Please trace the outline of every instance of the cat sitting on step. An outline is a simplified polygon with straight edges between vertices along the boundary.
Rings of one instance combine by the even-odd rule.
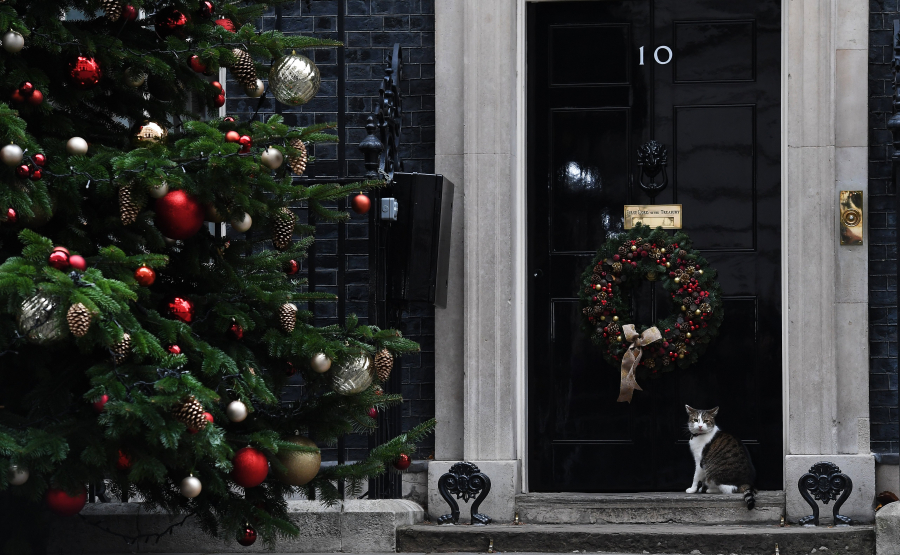
[[[692,485],[685,493],[702,493],[718,490],[725,494],[743,493],[748,509],[753,509],[755,502],[754,495],[756,491],[754,486],[756,473],[747,450],[740,440],[728,433],[719,430],[715,423],[718,407],[708,410],[701,410],[685,405],[688,416],[688,430],[692,436],[689,443],[696,465]]]

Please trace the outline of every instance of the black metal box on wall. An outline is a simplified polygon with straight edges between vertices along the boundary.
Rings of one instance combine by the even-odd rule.
[[[397,221],[391,222],[387,240],[388,280],[388,298],[394,301],[428,302],[440,307],[446,307],[447,299],[452,209],[454,184],[441,175],[412,173],[395,173],[390,193],[398,202]]]

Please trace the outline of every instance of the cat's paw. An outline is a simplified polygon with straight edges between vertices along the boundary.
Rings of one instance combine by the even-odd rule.
[[[685,490],[685,492],[690,494],[697,493],[698,489],[697,486],[693,486]]]

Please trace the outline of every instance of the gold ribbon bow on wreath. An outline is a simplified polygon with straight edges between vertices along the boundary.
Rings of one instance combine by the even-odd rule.
[[[654,342],[661,340],[662,336],[658,328],[654,326],[647,329],[641,334],[637,333],[634,325],[629,324],[622,327],[622,331],[626,341],[631,344],[622,358],[621,371],[620,394],[616,402],[631,402],[634,390],[643,390],[636,382],[635,373],[636,369],[642,358],[642,348]]]

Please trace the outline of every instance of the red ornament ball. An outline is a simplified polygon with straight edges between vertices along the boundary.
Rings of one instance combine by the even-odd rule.
[[[249,146],[252,144],[252,140],[250,136],[246,135],[243,135],[239,137],[238,143],[243,146]]]
[[[165,308],[166,316],[170,318],[179,320],[185,323],[190,324],[192,321],[194,313],[194,306],[192,301],[184,297],[178,296],[174,296],[169,298],[166,302]]]
[[[35,106],[39,105],[43,102],[44,96],[40,90],[35,90],[31,95],[26,98],[26,102],[30,104]]]
[[[27,97],[34,93],[35,89],[33,83],[25,81],[25,82],[21,83],[19,87],[19,92],[22,97]]]
[[[121,16],[124,20],[129,21],[134,21],[137,17],[138,13],[136,8],[131,5],[125,5],[122,9]]]
[[[231,32],[235,32],[236,28],[234,24],[230,19],[226,18],[221,18],[213,22],[217,25]]]
[[[46,157],[43,153],[38,153],[34,155],[33,154],[32,159],[35,165],[38,166],[42,167],[45,165],[46,161]]]
[[[220,82],[216,81],[214,81],[210,83],[213,87],[221,93],[225,93],[223,87]],[[233,117],[230,120],[226,117],[223,121],[234,121]]]
[[[285,374],[287,377],[291,377],[297,374],[297,369],[296,367],[293,363],[289,361],[285,363]]]
[[[96,86],[100,81],[102,77],[102,70],[98,62],[93,57],[79,56],[73,61],[69,63],[69,77],[74,86],[79,89],[86,90]]]
[[[268,461],[262,451],[252,447],[246,447],[237,451],[233,460],[233,469],[231,473],[232,479],[239,485],[245,488],[249,488],[256,487],[264,481],[268,473]]]
[[[245,524],[243,527],[241,532],[238,536],[237,541],[240,545],[245,546],[250,546],[254,544],[257,538],[257,533],[253,527],[249,524]]]
[[[52,250],[52,252],[61,251],[68,255],[70,254],[70,253],[66,247],[60,246],[55,246]]]
[[[215,11],[215,7],[213,3],[209,0],[205,0],[200,2],[198,14],[201,18],[206,20],[210,19]]]
[[[22,102],[26,99],[23,97],[18,89],[15,89],[11,95],[11,99],[16,102]]]
[[[174,190],[156,200],[156,211],[155,222],[156,226],[164,236],[171,239],[180,240],[188,239],[197,233],[203,225],[205,212],[203,205],[194,197],[181,190]]]
[[[116,465],[117,469],[121,471],[125,471],[131,468],[132,464],[131,458],[124,452],[120,449],[118,452],[118,457]]]
[[[375,419],[377,416],[377,410],[373,407],[372,407],[368,409],[368,416],[373,419]]]
[[[29,177],[31,173],[31,170],[29,166],[25,164],[21,164],[16,169],[16,173],[18,177],[24,178]]]
[[[18,219],[17,212],[12,208],[8,208],[7,212],[7,216],[6,223],[16,223]]]
[[[73,495],[61,489],[55,488],[49,488],[45,495],[45,499],[48,506],[51,511],[60,516],[67,517],[77,515],[84,507],[87,500],[87,489],[83,487]]]
[[[207,65],[203,64],[198,55],[192,55],[189,60],[189,65],[193,71],[201,73],[207,70]]]
[[[69,263],[71,267],[79,271],[84,272],[87,266],[86,261],[81,255],[69,255]]]
[[[152,286],[156,278],[156,272],[151,268],[147,266],[141,266],[134,271],[134,276],[139,285],[146,287]]]
[[[354,212],[361,214],[366,214],[369,210],[371,206],[371,201],[366,195],[360,194],[354,197],[351,202],[351,206]]]
[[[178,355],[182,353],[182,350],[180,346],[176,344],[172,344],[167,347],[167,351],[173,354]]]
[[[188,16],[174,7],[168,7],[158,12],[155,19],[155,28],[158,35],[164,39],[170,35],[174,35],[180,38],[184,38],[185,34],[185,28],[189,21]]]
[[[224,94],[219,94],[214,98],[213,102],[214,106],[219,107],[225,106],[226,98]]]
[[[32,181],[36,181],[41,179],[42,175],[42,172],[40,168],[35,168],[37,169],[32,170],[30,175],[29,177]]]
[[[409,468],[411,464],[411,458],[406,454],[401,454],[397,460],[393,464],[394,467],[399,470],[405,470]]]
[[[223,122],[226,122],[231,123],[235,122],[235,118],[231,116],[227,116],[223,118]]]
[[[230,325],[228,332],[229,331],[230,336],[237,340],[241,340],[244,335],[244,331],[241,325],[235,322]]]
[[[54,251],[49,255],[48,260],[49,265],[54,268],[58,270],[63,271],[69,268],[70,264],[70,256],[66,252],[60,251]]]
[[[287,275],[292,275],[297,274],[300,268],[299,263],[295,260],[289,260],[286,264],[285,262],[284,270]]]
[[[105,409],[105,405],[109,400],[109,396],[103,393],[97,400],[92,403],[93,409],[98,413],[102,413]]]
[[[228,142],[239,142],[241,135],[236,131],[232,130],[227,132],[225,136],[225,140]]]

